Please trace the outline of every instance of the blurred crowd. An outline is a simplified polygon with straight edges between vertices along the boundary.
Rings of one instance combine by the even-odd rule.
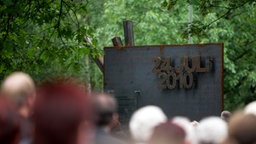
[[[169,119],[159,107],[151,105],[143,107],[134,112],[128,125],[129,129],[124,129],[119,121],[119,117],[117,109],[117,103],[115,97],[104,93],[99,93],[91,91],[87,85],[75,79],[68,78],[49,80],[35,86],[33,79],[29,75],[22,72],[15,72],[5,78],[1,85],[0,98],[0,144],[256,144],[256,102],[249,103],[245,108],[233,113],[224,110],[219,116],[206,117],[199,121],[192,121],[185,117],[177,116]]]

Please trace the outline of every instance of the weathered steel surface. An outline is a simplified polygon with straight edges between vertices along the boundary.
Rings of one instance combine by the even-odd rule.
[[[147,105],[155,105],[160,106],[169,117],[172,117],[178,115],[186,116],[193,120],[198,120],[206,116],[213,115],[220,115],[223,107],[223,44],[201,44],[199,45],[179,45],[128,47],[124,47],[119,49],[112,47],[105,48],[105,55],[104,60],[105,64],[104,75],[104,88],[106,92],[110,91],[114,93],[118,99],[120,116],[122,122],[127,123],[132,113],[138,108]],[[157,64],[154,60],[158,58],[163,59],[162,64],[165,67],[159,67],[161,73],[165,73],[168,77],[169,81],[165,83],[163,79],[155,68]],[[158,87],[161,83],[165,84],[165,87]],[[178,78],[180,74],[183,78]]]
[[[114,37],[112,40],[113,46],[123,46],[122,42],[120,37]]]
[[[134,46],[134,39],[133,28],[132,21],[128,20],[124,20],[126,21],[123,21],[124,32],[125,42],[125,46]]]

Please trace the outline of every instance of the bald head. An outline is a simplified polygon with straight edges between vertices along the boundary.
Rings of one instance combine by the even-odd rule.
[[[111,123],[113,114],[116,113],[117,107],[115,98],[113,96],[107,95],[103,93],[99,93],[101,94],[97,94],[94,96],[96,113],[97,117],[96,118],[96,122],[98,126],[106,126]]]
[[[116,108],[116,101],[114,97],[109,95],[107,95],[103,93],[102,93],[96,96],[96,98],[98,103],[100,107],[110,109],[112,109],[114,112]]]
[[[26,105],[28,101],[28,99],[34,97],[35,93],[35,85],[32,79],[28,74],[21,72],[14,72],[5,79],[2,84],[1,88],[1,92],[5,97],[11,101],[19,108],[25,107],[23,106]]]

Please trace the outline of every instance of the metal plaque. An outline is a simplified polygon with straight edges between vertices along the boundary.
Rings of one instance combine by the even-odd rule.
[[[168,117],[179,116],[186,116],[193,120],[199,120],[204,117],[212,115],[219,116],[223,108],[223,44],[194,44],[192,45],[171,45],[149,46],[119,47],[107,47],[104,49],[105,53],[104,60],[104,87],[105,91],[113,91],[119,103],[119,110],[121,122],[126,123],[128,122],[132,113],[137,109],[146,105],[156,105],[162,108]]]

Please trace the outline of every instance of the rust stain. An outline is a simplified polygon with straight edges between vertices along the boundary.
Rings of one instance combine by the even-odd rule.
[[[115,46],[114,48],[118,49],[119,50],[124,50],[125,47],[123,46]]]
[[[207,45],[211,45],[222,44],[223,46],[223,43],[203,43],[199,44],[168,44],[164,45],[166,44],[160,45],[160,47],[164,47],[162,49],[165,47],[172,46],[193,46],[197,45],[201,47],[202,46]],[[136,48],[151,47],[157,47],[158,49],[159,45],[151,45],[149,46],[143,45],[141,46],[122,46],[122,48]],[[115,48],[113,46],[111,47],[112,46],[108,47],[104,47],[104,49],[108,49]]]
[[[162,52],[164,48],[164,45],[160,45],[159,48],[160,46],[160,51]]]

